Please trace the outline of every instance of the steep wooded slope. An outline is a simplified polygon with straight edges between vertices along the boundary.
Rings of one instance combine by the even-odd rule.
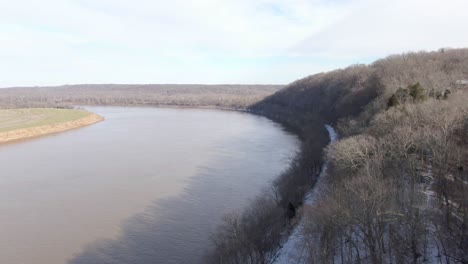
[[[449,49],[435,52],[420,52],[391,56],[368,65],[356,65],[330,72],[313,75],[295,82],[251,107],[252,111],[270,117],[295,131],[303,140],[303,147],[289,169],[274,182],[272,188],[255,201],[246,213],[229,217],[215,238],[215,250],[207,258],[213,263],[273,263],[285,238],[282,228],[295,215],[304,195],[314,184],[322,163],[322,150],[328,143],[323,123],[336,125],[343,139],[330,147],[327,156],[331,161],[329,191],[314,208],[306,208],[306,226],[309,263],[420,263],[426,261],[438,261],[443,263],[466,262],[468,212],[467,208],[466,141],[468,118],[467,105],[468,49]]]

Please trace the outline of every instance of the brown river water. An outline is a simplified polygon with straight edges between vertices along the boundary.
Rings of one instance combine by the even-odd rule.
[[[105,121],[87,127],[13,144],[0,145],[0,264],[52,264],[201,263],[203,255],[210,247],[210,237],[224,214],[240,210],[287,167],[288,162],[300,145],[297,138],[283,130],[280,126],[265,118],[244,113],[214,110],[161,108],[87,107],[87,109],[105,117]]]

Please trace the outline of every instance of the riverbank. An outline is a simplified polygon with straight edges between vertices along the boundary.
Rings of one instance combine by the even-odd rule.
[[[0,110],[0,144],[15,141],[53,134],[90,125],[104,120],[103,117],[93,113],[82,110],[54,109],[42,108],[37,108],[35,109],[16,109]]]
[[[288,238],[287,239],[278,251],[276,259],[273,263],[280,264],[297,263],[295,264],[307,263],[308,259],[307,243],[304,243],[305,239],[305,229],[304,216],[300,215],[298,220],[298,224],[293,228]],[[328,173],[327,173],[329,162],[330,161],[326,160],[316,182],[311,190],[307,194],[304,199],[304,206],[309,206],[307,207],[315,206],[319,203],[321,196],[324,195],[324,191],[327,187],[328,182],[327,181]],[[338,136],[333,127],[329,125],[325,125],[330,137],[330,145],[338,140]]]

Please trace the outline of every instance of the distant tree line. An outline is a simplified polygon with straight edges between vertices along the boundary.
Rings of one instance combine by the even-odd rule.
[[[283,87],[279,85],[177,85],[173,84],[149,85],[118,85],[111,84],[107,85],[70,85],[51,87],[28,87],[6,88],[0,89],[0,108],[40,107],[71,107],[75,105],[102,105],[125,106],[162,106],[201,107],[210,107],[240,109],[246,109],[247,107],[260,101]]]

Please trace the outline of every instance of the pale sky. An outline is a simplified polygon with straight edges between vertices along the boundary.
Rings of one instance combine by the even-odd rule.
[[[216,84],[225,83],[248,84],[286,84],[308,75],[358,63],[367,63],[390,54],[423,50],[436,50],[442,47],[468,47],[468,0],[190,0],[0,0],[0,87],[94,83],[193,83]]]

